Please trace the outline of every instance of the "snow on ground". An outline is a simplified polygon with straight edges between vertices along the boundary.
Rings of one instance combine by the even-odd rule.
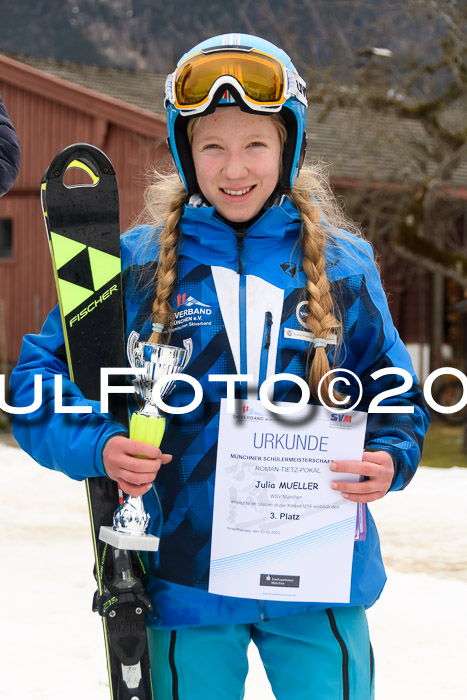
[[[109,700],[101,626],[98,616],[90,611],[94,585],[91,572],[93,563],[84,485],[39,467],[25,454],[15,447],[0,443],[2,486],[0,498],[0,526],[2,534],[3,575],[0,601],[2,628],[2,667],[8,671],[3,674],[2,697],[13,697],[17,700]],[[464,669],[467,650],[467,469],[454,468],[449,470],[420,468],[411,487],[402,493],[391,494],[371,507],[381,535],[383,553],[388,567],[388,583],[379,602],[368,613],[376,661],[376,699],[462,700],[467,697],[467,677]],[[273,700],[272,694],[253,645],[250,652],[250,673],[247,681],[246,700]]]

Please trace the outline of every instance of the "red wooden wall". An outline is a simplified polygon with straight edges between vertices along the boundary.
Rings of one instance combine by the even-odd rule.
[[[154,160],[160,163],[167,158],[165,121],[162,117],[65,81],[0,55],[0,90],[21,142],[22,162],[19,178],[10,192],[0,199],[0,219],[11,219],[13,228],[13,257],[0,259],[0,338],[6,337],[7,352],[0,347],[0,362],[14,363],[18,357],[22,337],[25,333],[38,331],[49,310],[56,302],[56,298],[50,258],[40,202],[40,183],[42,175],[55,155],[68,144],[82,141],[94,144],[106,152],[116,169],[120,192],[122,231],[126,230],[142,207],[145,176]]]

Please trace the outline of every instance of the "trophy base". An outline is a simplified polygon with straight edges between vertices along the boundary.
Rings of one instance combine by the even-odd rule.
[[[159,547],[159,538],[153,535],[148,534],[138,535],[134,535],[116,531],[110,526],[101,526],[99,534],[99,539],[104,542],[118,549],[145,551],[158,551]]]

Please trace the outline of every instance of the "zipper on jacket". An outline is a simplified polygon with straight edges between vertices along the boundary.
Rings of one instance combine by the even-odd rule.
[[[271,339],[271,329],[273,322],[272,313],[268,310],[265,314],[265,318],[263,332],[260,360],[258,388],[258,398],[259,396],[259,390],[262,384],[265,380],[267,376],[267,370],[269,351]]]
[[[342,655],[342,671],[343,693],[343,700],[349,700],[350,696],[349,683],[349,654],[345,642],[338,629],[334,614],[331,609],[326,609],[326,613],[331,627],[332,632],[338,643],[341,649]]]
[[[237,272],[240,276],[239,287],[239,311],[240,371],[241,374],[247,374],[247,341],[246,337],[247,333],[246,284],[246,264],[244,252],[245,245],[244,240],[247,234],[245,227],[236,229],[237,247],[238,256],[237,261]],[[240,398],[247,399],[247,383],[243,381],[240,385]]]
[[[245,227],[239,227],[235,233],[237,241],[236,247],[237,251],[237,273],[240,275],[244,274],[244,262],[245,264],[244,255],[244,251],[245,245],[244,240],[247,234]]]

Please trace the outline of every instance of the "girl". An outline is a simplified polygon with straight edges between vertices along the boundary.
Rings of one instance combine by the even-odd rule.
[[[385,581],[376,528],[368,512],[366,537],[354,543],[350,603],[266,601],[243,597],[241,576],[238,582],[238,597],[217,595],[208,591],[220,400],[226,393],[226,383],[208,380],[209,375],[250,373],[256,388],[271,374],[289,372],[307,380],[315,404],[320,381],[334,366],[351,370],[360,377],[364,392],[357,409],[366,411],[373,396],[398,384],[394,374],[375,380],[370,374],[381,368],[401,367],[413,372],[409,357],[394,328],[369,245],[344,221],[325,181],[313,169],[301,168],[305,152],[306,88],[287,55],[272,44],[252,36],[234,34],[207,39],[183,57],[165,85],[169,145],[181,182],[174,176],[160,178],[149,188],[141,225],[122,237],[127,333],[136,329],[144,339],[180,346],[190,337],[194,351],[185,371],[202,383],[204,402],[192,412],[169,417],[161,449],[123,437],[122,427],[101,414],[79,416],[79,427],[55,415],[62,436],[59,456],[49,430],[27,417],[16,420],[15,436],[41,464],[64,471],[75,479],[107,474],[132,495],[146,494],[155,478],[162,504],[163,524],[159,562],[150,563],[151,574],[147,590],[156,609],[148,628],[155,698],[234,700],[243,697],[249,640],[256,643],[277,699],[362,700],[373,697],[373,659],[364,609],[377,601]],[[366,504],[408,484],[417,466],[428,421],[416,377],[410,389],[382,403],[406,406],[405,414],[369,413],[362,460],[331,463],[335,476],[333,487],[351,501]],[[33,366],[65,373],[59,313],[53,310],[40,336],[27,336],[11,385],[18,405],[27,405],[31,388],[28,374]],[[295,403],[301,395],[295,382],[276,383],[274,401]],[[171,402],[183,406],[191,401],[191,393],[179,382]],[[358,474],[364,480],[349,483],[340,474]],[[66,395],[83,399],[69,382]],[[324,398],[331,374],[321,386]],[[355,389],[345,388],[354,403]]]

